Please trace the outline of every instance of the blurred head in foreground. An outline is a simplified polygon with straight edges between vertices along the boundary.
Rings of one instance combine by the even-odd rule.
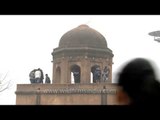
[[[121,71],[121,72],[118,77],[118,84],[120,88],[120,90],[118,93],[118,101],[120,104],[127,105],[150,105],[160,103],[160,84],[156,79],[155,70],[154,72],[153,66],[152,66],[150,61],[146,59],[142,58],[135,58],[126,64]]]

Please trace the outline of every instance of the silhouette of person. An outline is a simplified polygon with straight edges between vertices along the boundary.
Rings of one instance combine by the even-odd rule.
[[[80,83],[80,72],[78,70],[74,70],[76,71],[73,71],[73,74],[75,83]]]
[[[99,82],[100,82],[101,76],[101,72],[100,67],[96,67],[93,74],[93,81],[94,83]]]
[[[43,71],[39,68],[35,71],[35,77],[36,83],[43,83],[43,79],[44,79],[43,75]]]
[[[152,65],[150,61],[146,59],[142,58],[136,58],[132,60],[127,64],[125,65],[118,77],[118,84],[120,88],[119,92],[118,93],[118,102],[123,105],[151,105],[156,104],[160,102],[160,84],[156,78],[156,75]]]
[[[50,79],[48,75],[49,74],[45,74],[45,83],[51,83]]]
[[[105,66],[104,70],[102,72],[102,81],[105,82],[108,80],[109,74],[109,70],[107,66]]]
[[[35,78],[35,73],[36,69],[32,70],[29,74],[30,82],[32,83],[36,83]]]
[[[42,69],[38,68],[40,70],[41,74],[40,80],[41,78],[41,83],[43,83],[44,76],[43,71]]]

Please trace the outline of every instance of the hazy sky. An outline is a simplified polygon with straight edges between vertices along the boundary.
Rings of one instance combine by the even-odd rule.
[[[153,37],[148,35],[149,32],[160,30],[160,15],[0,15],[0,57],[1,55],[0,64],[0,79],[3,79],[4,75],[8,72],[7,80],[12,80],[13,85],[10,89],[0,93],[0,104],[15,104],[15,97],[16,84],[29,84],[29,73],[32,69],[37,68],[41,68],[45,74],[47,73],[52,80],[52,56],[51,54],[54,48],[58,47],[59,41],[63,34],[72,29],[82,24],[86,24],[99,32],[106,38],[108,46],[113,52],[114,55],[113,60],[113,80],[115,77],[115,75],[122,64],[131,59],[137,57],[141,57],[148,58],[154,61],[160,69],[160,58],[158,53],[160,50],[160,43],[153,40]]]

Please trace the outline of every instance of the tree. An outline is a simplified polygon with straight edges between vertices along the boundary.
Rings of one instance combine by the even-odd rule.
[[[12,84],[11,81],[11,79],[7,80],[6,78],[8,77],[8,71],[3,78],[3,75],[1,79],[0,77],[0,92],[6,91],[5,90],[10,88]]]

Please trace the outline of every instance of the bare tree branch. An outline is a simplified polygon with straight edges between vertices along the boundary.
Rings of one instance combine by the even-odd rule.
[[[1,83],[5,80],[8,75],[9,72],[9,70],[1,81]]]
[[[6,80],[6,78],[8,75],[9,70],[4,77],[0,82],[0,92],[2,92],[7,89],[10,88],[11,84],[11,80],[8,81],[4,83],[4,80]]]

